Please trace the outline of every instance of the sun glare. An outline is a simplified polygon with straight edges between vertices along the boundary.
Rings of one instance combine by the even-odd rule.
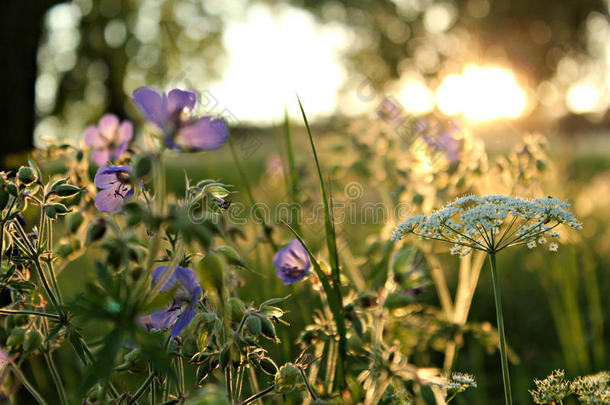
[[[462,74],[450,74],[443,79],[436,92],[436,104],[441,111],[448,115],[456,115],[461,114],[470,121],[485,121],[502,118],[514,119],[522,115],[527,104],[527,98],[524,90],[520,87],[512,73],[508,70],[494,66],[486,66],[468,65],[463,69]]]

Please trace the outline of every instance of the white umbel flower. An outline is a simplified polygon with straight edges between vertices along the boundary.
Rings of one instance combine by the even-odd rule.
[[[531,249],[537,246],[536,240],[540,244],[545,244],[548,238],[555,238],[560,235],[553,229],[560,225],[565,225],[575,229],[583,229],[569,209],[570,204],[553,198],[542,198],[530,200],[500,195],[491,195],[483,197],[469,195],[457,199],[440,210],[428,215],[419,215],[409,218],[395,229],[392,239],[397,241],[407,234],[412,233],[424,239],[440,240],[454,244],[451,253],[462,256],[467,254],[473,249],[489,252],[497,252],[507,247],[527,244]]]
[[[549,250],[552,252],[557,252],[558,248],[558,244],[554,242],[553,242],[549,244]]]

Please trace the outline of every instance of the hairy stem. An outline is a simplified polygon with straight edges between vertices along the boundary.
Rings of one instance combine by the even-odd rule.
[[[510,381],[507,356],[506,343],[504,328],[502,309],[500,287],[498,277],[495,256],[495,252],[490,252],[489,255],[490,259],[492,280],[493,286],[497,320],[497,327],[498,331],[501,361],[504,388],[505,400],[506,405],[512,405],[512,398],[510,386]]]

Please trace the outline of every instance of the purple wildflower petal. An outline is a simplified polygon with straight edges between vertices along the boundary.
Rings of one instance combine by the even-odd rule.
[[[113,114],[104,114],[100,119],[98,123],[98,129],[102,136],[103,136],[107,139],[112,139],[119,126],[119,121],[118,117]]]
[[[101,166],[105,164],[109,161],[111,160],[110,151],[107,149],[96,149],[92,151],[91,155],[91,159],[96,165]]]
[[[119,166],[103,165],[97,171],[94,179],[94,183],[96,187],[101,189],[105,189],[114,185],[118,181],[116,174],[118,172],[125,172],[130,173],[130,168],[127,166]]]
[[[87,127],[83,134],[85,144],[90,147],[103,147],[106,145],[106,141],[101,136],[97,127],[92,125]]]
[[[279,250],[275,255],[273,259],[274,266],[278,269],[276,273],[282,280],[285,285],[301,280],[308,274],[311,264],[308,253],[301,243],[297,239],[293,239],[285,248]]]
[[[179,315],[179,311],[175,310],[158,310],[160,311],[155,311],[146,317],[147,319],[145,320],[146,324],[156,329],[167,329],[175,323]]]
[[[122,142],[124,143],[120,143],[114,150],[112,154],[115,160],[120,158],[121,155],[126,152],[126,151],[128,147],[128,142]]]
[[[165,266],[159,266],[153,270],[152,277],[154,282],[157,283],[161,281],[164,277],[166,278],[163,285],[159,287],[159,291],[166,291],[172,288],[175,284],[177,280],[176,277],[176,270],[172,271],[170,275],[166,276],[165,274],[169,267]]]
[[[147,87],[141,87],[134,91],[133,95],[133,99],[136,104],[146,119],[156,124],[160,128],[163,130],[167,116],[167,101],[164,94],[163,95]]]
[[[130,142],[133,136],[133,124],[129,121],[123,121],[120,126],[118,132],[117,142],[121,144]]]
[[[102,212],[115,213],[119,212],[125,199],[121,196],[117,194],[115,188],[108,188],[98,192],[95,199],[95,205],[98,210]]]
[[[196,103],[197,99],[196,93],[181,90],[177,89],[172,89],[169,93],[167,97],[167,112],[170,116],[177,112],[181,112],[185,108],[192,111]]]
[[[189,295],[194,296],[200,288],[201,290],[198,278],[196,274],[192,269],[184,267],[177,266],[174,273],[179,282],[184,286],[189,293]]]
[[[199,296],[201,292],[201,288],[197,288],[195,293],[190,304],[186,308],[180,315],[173,326],[171,330],[170,334],[173,338],[177,337],[182,330],[188,325],[195,315],[195,311]]]
[[[178,144],[188,150],[212,150],[220,148],[228,139],[228,127],[225,121],[221,119],[213,119],[210,117],[203,117],[189,125],[184,127],[180,130],[176,140]]]

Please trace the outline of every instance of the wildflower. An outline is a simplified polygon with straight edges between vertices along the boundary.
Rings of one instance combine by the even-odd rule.
[[[556,252],[558,249],[558,244],[554,242],[553,242],[549,244],[549,250],[553,252]]]
[[[607,370],[593,375],[577,378],[572,384],[572,389],[578,396],[579,400],[585,404],[606,404],[610,403],[610,374]]]
[[[100,118],[97,126],[92,125],[87,128],[84,133],[84,141],[87,146],[93,148],[91,158],[99,167],[110,161],[118,159],[127,149],[128,145],[132,138],[133,134],[133,127],[131,121],[124,121],[120,124],[118,117],[112,114],[106,114]]]
[[[95,206],[99,211],[113,213],[119,212],[124,202],[133,196],[134,192],[133,186],[131,180],[131,169],[127,166],[102,165],[98,170],[94,179],[94,183],[97,188],[101,189],[97,194],[95,200]]]
[[[167,329],[171,327],[170,335],[174,338],[187,326],[194,317],[196,305],[202,290],[195,272],[189,268],[178,266],[177,265],[170,275],[166,274],[168,266],[159,266],[153,270],[152,276],[155,283],[164,282],[158,287],[161,292],[170,290],[177,286],[175,294],[172,301],[167,309],[156,311],[142,317],[141,322],[147,326],[157,329]]]
[[[228,139],[228,128],[225,121],[207,116],[196,119],[192,115],[198,96],[192,92],[174,89],[167,94],[157,92],[149,87],[142,87],[133,92],[133,100],[147,120],[152,123],[163,132],[164,142],[168,148],[185,151],[213,150],[222,146]]]
[[[395,229],[392,240],[400,240],[406,233],[412,233],[424,239],[440,240],[453,243],[452,254],[466,255],[473,249],[489,252],[497,252],[508,247],[526,244],[530,248],[536,247],[536,238],[543,238],[544,244],[547,238],[557,237],[557,233],[552,230],[562,224],[577,229],[583,228],[569,210],[569,204],[553,198],[546,198],[527,200],[499,195],[491,195],[483,197],[469,195],[460,198],[440,210],[429,215],[420,215],[409,218]],[[550,243],[551,251],[556,247],[556,243]]]
[[[459,161],[460,154],[460,150],[462,147],[462,142],[455,135],[459,129],[456,123],[452,121],[448,125],[433,121],[427,120],[423,121],[421,120],[416,123],[416,130],[420,133],[422,138],[427,145],[435,151],[444,153],[445,157],[449,163],[453,164]]]
[[[455,372],[451,376],[446,382],[445,387],[449,392],[462,392],[469,388],[476,388],[477,386],[474,376],[464,373]]]
[[[546,244],[547,243],[547,239],[545,237],[541,237],[538,239],[538,243],[542,245],[542,244]]]
[[[561,402],[563,398],[571,394],[572,390],[571,384],[565,380],[565,374],[563,370],[554,370],[550,375],[543,380],[533,380],[536,386],[536,390],[529,390],[534,402],[537,404],[542,404],[557,403]]]
[[[275,376],[274,380],[275,390],[280,393],[287,393],[293,391],[296,387],[298,380],[299,374],[299,370],[297,366],[292,363],[286,363],[280,367]]]
[[[311,266],[310,260],[307,251],[299,241],[294,239],[284,248],[279,250],[275,255],[273,259],[274,266],[278,269],[276,273],[283,281],[285,285],[291,284],[304,278],[308,273]]]

